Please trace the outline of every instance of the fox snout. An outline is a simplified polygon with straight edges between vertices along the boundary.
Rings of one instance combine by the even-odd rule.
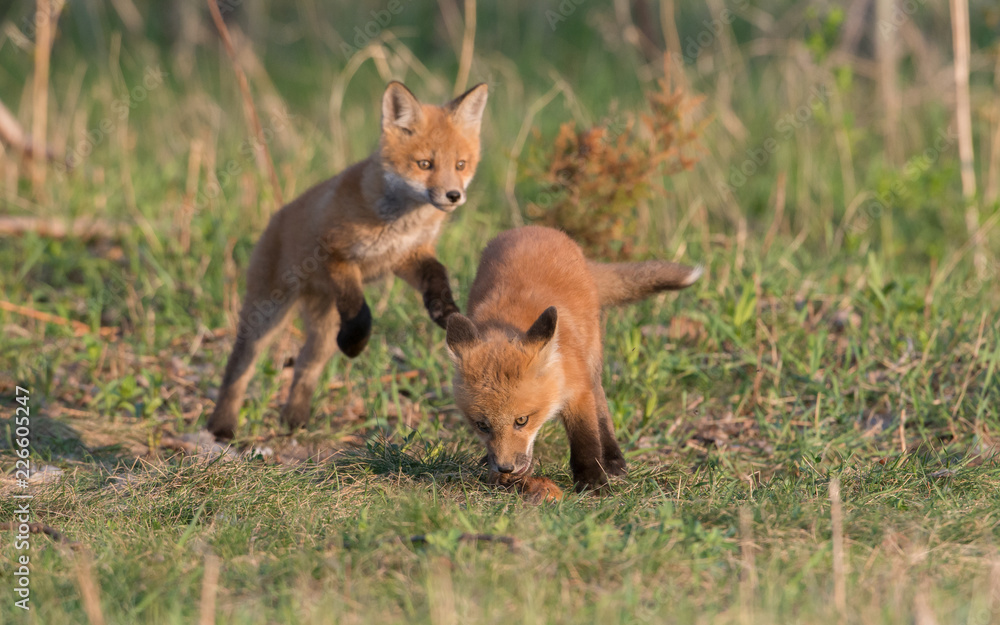
[[[433,205],[439,209],[446,212],[450,212],[465,203],[466,197],[464,191],[458,188],[446,189],[448,188],[431,188],[429,191],[429,197]]]
[[[532,458],[530,454],[519,452],[511,454],[498,454],[493,450],[489,450],[487,456],[487,464],[492,471],[503,474],[523,475],[530,471],[532,463]]]

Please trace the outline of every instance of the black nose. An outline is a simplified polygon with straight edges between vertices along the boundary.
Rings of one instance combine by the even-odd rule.
[[[461,192],[457,191],[448,191],[446,194],[447,199],[452,202],[458,202],[462,196]]]
[[[507,474],[512,473],[514,468],[513,465],[501,465],[497,464],[497,470],[501,473]]]

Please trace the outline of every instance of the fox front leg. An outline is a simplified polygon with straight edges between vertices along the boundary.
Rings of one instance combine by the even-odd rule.
[[[448,280],[447,269],[435,258],[431,258],[424,261],[421,266],[424,288],[421,289],[425,306],[432,320],[443,328],[447,329],[447,319],[451,315],[460,311],[454,301]]]
[[[347,356],[353,358],[359,355],[367,345],[372,330],[372,315],[364,296],[360,269],[356,265],[338,264],[330,268],[330,274],[334,284],[336,306],[340,319],[340,325],[336,339],[338,348]]]
[[[372,316],[366,301],[362,297],[361,308],[355,316],[345,321],[343,316],[336,340],[339,348],[346,355],[351,358],[358,356],[365,348],[370,337],[372,326]]]
[[[447,328],[447,318],[454,313],[460,312],[453,298],[449,283],[447,270],[434,256],[432,250],[422,250],[416,255],[411,257],[395,269],[395,273],[422,294],[424,303],[431,319],[442,328]]]
[[[605,455],[602,445],[599,420],[593,393],[587,392],[579,395],[568,402],[561,416],[570,441],[570,465],[577,492],[587,491],[602,492],[608,481],[608,471],[603,465]],[[624,459],[622,459],[620,471],[624,472]]]

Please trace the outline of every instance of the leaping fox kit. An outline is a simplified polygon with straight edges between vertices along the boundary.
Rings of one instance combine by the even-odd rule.
[[[420,292],[431,318],[443,328],[449,316],[457,312],[444,266],[435,258],[435,244],[445,217],[466,201],[466,189],[476,170],[480,154],[480,126],[487,98],[487,86],[481,83],[444,106],[422,105],[402,83],[392,81],[383,92],[381,134],[378,148],[371,156],[312,188],[274,214],[252,253],[247,276],[247,291],[240,315],[236,341],[225,371],[216,406],[206,427],[219,438],[233,438],[239,410],[257,356],[296,302],[300,301],[307,339],[296,361],[291,391],[280,419],[292,429],[307,424],[311,401],[321,370],[338,346],[345,355],[354,358],[367,346],[373,320],[362,289],[363,285],[392,271]]]
[[[626,463],[615,437],[601,378],[603,357],[601,308],[638,301],[658,292],[686,288],[699,279],[702,269],[663,261],[606,264],[588,261],[579,246],[560,230],[531,226],[503,232],[485,247],[469,296],[468,317],[453,313],[447,324],[447,345],[455,367],[453,386],[457,405],[486,446],[489,470],[511,477],[528,476],[532,465],[533,444],[542,424],[559,415],[564,423],[570,442],[570,464],[577,490],[599,489],[609,477],[626,473]]]

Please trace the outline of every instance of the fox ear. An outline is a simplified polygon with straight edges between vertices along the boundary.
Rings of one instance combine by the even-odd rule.
[[[546,345],[553,337],[555,333],[557,325],[557,309],[553,306],[549,306],[538,318],[527,331],[525,339],[525,343],[531,343],[540,344],[539,347]]]
[[[479,336],[478,330],[472,321],[468,318],[459,313],[453,313],[448,318],[446,336],[446,344],[452,356],[457,358],[460,354],[462,348],[478,340]]]
[[[480,83],[447,104],[445,108],[450,111],[456,121],[479,132],[488,94],[488,86],[484,83]]]
[[[401,83],[397,81],[392,81],[387,86],[382,99],[382,129],[398,128],[409,134],[413,132],[415,126],[419,121],[422,115],[421,106],[416,97]]]

